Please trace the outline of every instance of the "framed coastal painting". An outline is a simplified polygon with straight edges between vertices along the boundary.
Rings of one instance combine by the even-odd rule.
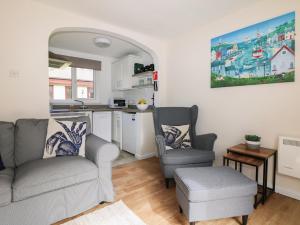
[[[211,88],[227,87],[232,86],[250,85],[274,83],[287,82],[293,82],[295,79],[295,12],[291,12],[266,21],[255,24],[250,26],[212,39],[211,42]]]

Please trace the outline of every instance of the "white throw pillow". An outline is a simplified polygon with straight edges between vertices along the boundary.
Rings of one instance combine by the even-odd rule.
[[[86,129],[86,122],[61,121],[57,121],[51,117],[48,123],[48,127],[46,140],[43,158],[49,158],[59,156],[75,156],[80,155],[84,157],[85,155],[85,151]]]
[[[167,150],[174,149],[187,149],[191,148],[191,141],[189,131],[189,125],[174,126],[166,125],[161,125],[164,134],[166,147]]]

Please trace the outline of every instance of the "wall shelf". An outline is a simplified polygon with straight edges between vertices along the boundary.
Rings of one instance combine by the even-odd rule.
[[[147,71],[145,72],[140,73],[136,74],[133,74],[132,77],[145,77],[152,76],[153,75],[153,71]]]
[[[152,87],[153,89],[153,84],[145,84],[141,85],[135,85],[131,87],[133,88],[151,88]]]

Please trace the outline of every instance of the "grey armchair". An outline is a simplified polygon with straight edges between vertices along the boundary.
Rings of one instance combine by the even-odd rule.
[[[158,153],[160,161],[161,168],[163,172],[165,178],[166,186],[168,189],[170,180],[172,180],[174,171],[176,168],[191,167],[199,167],[212,166],[213,161],[215,158],[215,154],[213,151],[214,143],[217,137],[217,135],[213,133],[201,135],[196,135],[195,126],[197,121],[198,113],[198,107],[195,105],[191,107],[161,107],[155,108],[153,113],[156,141],[158,148]],[[190,124],[190,135],[191,139],[192,149],[186,150],[178,149],[166,150],[165,140],[161,125],[172,125],[174,126],[185,125]]]

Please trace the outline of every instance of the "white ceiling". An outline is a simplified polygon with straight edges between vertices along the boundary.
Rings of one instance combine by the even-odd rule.
[[[164,38],[170,38],[175,35],[185,32],[214,20],[218,19],[226,15],[259,1],[261,0],[37,0],[37,1],[51,5],[60,8],[105,21],[114,25],[124,27],[153,36]]]
[[[73,32],[67,31],[69,32],[59,32],[52,35],[49,40],[49,47],[62,49],[80,52],[110,57],[117,58],[130,54],[140,55],[143,50],[136,46],[130,43],[123,40],[105,35],[100,35],[96,33],[83,32],[79,32],[75,31]],[[111,40],[111,46],[107,48],[100,48],[94,45],[94,37],[105,37]]]

